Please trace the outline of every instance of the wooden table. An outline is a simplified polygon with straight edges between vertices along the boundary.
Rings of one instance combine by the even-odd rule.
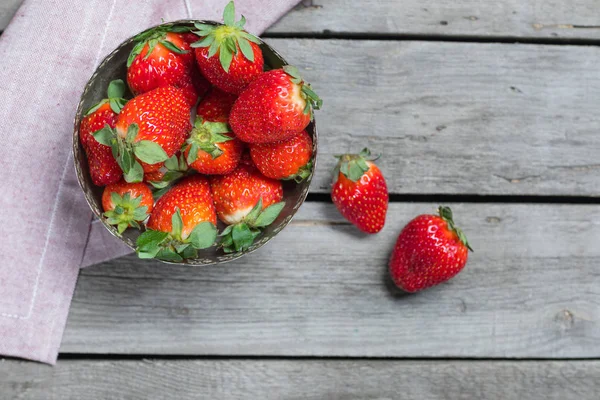
[[[291,225],[266,247],[238,261],[217,267],[199,268],[174,267],[127,257],[81,271],[57,367],[13,360],[0,361],[0,397],[36,399],[147,399],[151,398],[326,399],[598,399],[600,391],[600,136],[599,129],[600,81],[600,3],[596,0],[496,0],[433,0],[377,1],[315,0],[297,8],[267,32],[265,39],[297,65],[325,100],[325,108],[317,115],[320,131],[319,166],[309,198]],[[475,249],[464,272],[450,282],[416,295],[401,295],[390,286],[385,266],[398,231],[416,214],[434,211],[438,203],[450,204]],[[375,236],[363,237],[335,211],[328,194],[333,154],[361,149],[365,145],[384,155],[380,162],[388,181],[392,199],[385,230]],[[19,0],[5,1],[0,7],[8,15]]]

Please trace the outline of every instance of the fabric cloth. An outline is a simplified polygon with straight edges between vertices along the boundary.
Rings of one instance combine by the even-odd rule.
[[[0,168],[2,172],[2,190],[0,194],[0,215],[2,260],[0,264],[0,355],[18,357],[55,364],[79,268],[128,253],[129,249],[108,233],[101,224],[92,222],[92,215],[76,180],[71,152],[71,139],[74,114],[85,84],[103,57],[128,37],[153,25],[180,19],[201,19],[220,20],[227,0],[26,0],[0,38],[0,98],[4,99],[0,104]],[[294,6],[299,0],[236,0],[236,15],[244,14],[248,20],[246,27],[250,32],[259,34]]]

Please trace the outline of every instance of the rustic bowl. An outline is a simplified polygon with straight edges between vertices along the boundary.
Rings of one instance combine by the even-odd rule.
[[[141,232],[136,229],[127,229],[122,235],[118,233],[115,227],[107,224],[102,216],[102,210],[101,199],[103,188],[94,185],[90,178],[86,156],[79,139],[79,126],[84,113],[93,105],[105,98],[106,90],[110,81],[120,78],[126,80],[126,62],[129,54],[134,45],[133,36],[120,45],[103,60],[87,83],[78,106],[74,123],[73,139],[72,143],[75,167],[79,184],[92,211],[110,233],[122,241],[133,250],[137,238]],[[283,181],[285,206],[274,223],[265,229],[262,234],[248,250],[236,253],[225,254],[221,249],[213,248],[199,251],[198,259],[188,259],[181,263],[192,265],[205,265],[222,263],[236,259],[261,247],[278,234],[291,220],[306,198],[313,175],[316,163],[317,141],[317,130],[314,121],[307,128],[307,132],[311,135],[313,142],[313,169],[309,177],[299,184],[292,181]],[[265,69],[276,69],[288,64],[273,48],[261,41],[261,47],[265,62]],[[194,22],[216,25],[220,24],[212,21],[181,20],[158,26],[171,25],[193,26]],[[219,226],[220,232],[224,226]]]

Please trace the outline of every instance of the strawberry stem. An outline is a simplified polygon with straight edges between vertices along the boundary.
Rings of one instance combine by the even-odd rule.
[[[452,211],[450,207],[444,206],[438,206],[438,212],[440,216],[443,220],[447,222],[449,228],[456,233],[460,241],[472,252],[474,251],[470,245],[468,241],[466,236],[462,230],[456,226],[453,220],[453,215]]]
[[[335,157],[339,159],[338,163],[334,171],[334,176],[336,179],[340,172],[347,178],[356,183],[370,168],[367,162],[376,160],[381,156],[380,154],[374,157],[372,156],[370,151],[368,148],[364,148],[359,154],[350,154],[336,155]]]
[[[239,21],[235,22],[235,9],[234,2],[230,1],[225,8],[223,15],[224,25],[213,25],[197,23],[193,25],[199,30],[192,32],[201,38],[199,40],[191,44],[191,48],[209,48],[208,57],[212,57],[219,53],[219,60],[224,71],[228,72],[234,56],[238,55],[239,50],[248,61],[254,62],[254,52],[250,42],[261,45],[261,41],[255,36],[250,34],[243,29],[246,22],[245,16],[241,16]]]

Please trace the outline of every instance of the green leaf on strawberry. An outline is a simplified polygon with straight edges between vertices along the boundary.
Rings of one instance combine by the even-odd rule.
[[[102,100],[87,110],[85,116],[92,114],[105,104],[109,104],[111,108],[114,113],[119,114],[121,110],[127,102],[123,97],[125,93],[126,89],[125,83],[121,79],[117,79],[110,82],[107,89],[107,93],[108,97]]]
[[[145,58],[149,57],[156,45],[160,44],[169,50],[178,54],[184,54],[188,51],[179,48],[175,44],[165,39],[168,32],[179,33],[189,32],[192,28],[185,26],[175,26],[170,24],[168,25],[164,25],[144,31],[133,38],[136,43],[128,57],[127,66],[129,68],[135,59],[142,51],[146,43],[149,47],[149,48]]]
[[[202,38],[198,41],[191,44],[191,48],[209,47],[208,58],[213,57],[218,51],[220,64],[225,72],[229,72],[233,58],[238,55],[239,50],[249,62],[254,62],[254,52],[249,42],[260,44],[260,40],[254,36],[243,30],[246,20],[243,15],[239,21],[235,22],[235,6],[233,0],[226,5],[223,15],[224,26],[217,26],[199,23],[194,24],[197,31],[192,32]]]
[[[223,154],[223,151],[215,144],[233,140],[233,137],[224,134],[231,132],[231,129],[227,123],[219,122],[211,122],[205,121],[201,118],[197,117],[194,124],[194,127],[187,141],[189,150],[187,156],[187,163],[192,164],[197,160],[199,151],[201,150],[209,154],[214,159]]]
[[[240,223],[234,225],[230,225],[223,230],[220,235],[220,245],[223,249],[225,253],[230,253],[248,250],[252,245],[256,239],[261,233],[261,229],[270,225],[275,221],[285,206],[285,202],[279,202],[271,205],[263,210],[262,207],[263,203],[261,197],[252,209]]]

